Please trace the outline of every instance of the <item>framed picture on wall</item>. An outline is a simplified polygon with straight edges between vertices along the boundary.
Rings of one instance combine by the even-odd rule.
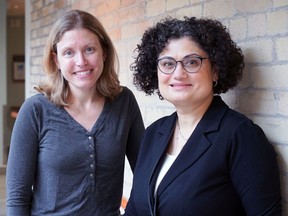
[[[12,67],[13,75],[13,81],[17,82],[21,82],[25,81],[25,57],[22,55],[16,55],[14,56],[13,57],[13,69]]]

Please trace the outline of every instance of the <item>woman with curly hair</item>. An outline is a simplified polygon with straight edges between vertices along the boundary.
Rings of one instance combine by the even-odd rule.
[[[224,102],[219,95],[236,86],[241,79],[244,67],[244,57],[240,48],[233,42],[227,29],[218,20],[190,18],[186,17],[183,20],[168,18],[156,24],[145,32],[136,50],[138,54],[135,61],[131,66],[134,73],[134,84],[141,90],[150,95],[156,92],[160,98],[169,101],[175,106],[176,112],[169,116],[164,117],[151,124],[145,132],[135,170],[131,195],[125,212],[125,216],[158,216],[179,215],[208,216],[281,215],[281,202],[279,176],[276,154],[261,128],[245,116],[229,108]]]

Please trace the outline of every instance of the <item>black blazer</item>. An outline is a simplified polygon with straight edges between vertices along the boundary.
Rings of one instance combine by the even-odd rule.
[[[135,170],[131,195],[125,212],[125,216],[190,216],[238,216],[251,215],[272,216],[281,215],[281,200],[278,168],[275,152],[260,127],[243,115],[229,108],[219,96],[215,96],[212,103],[182,150],[162,180],[157,190],[156,196],[154,196],[154,187],[169,141],[172,136],[177,117],[176,113],[158,120],[147,128],[142,144]]]

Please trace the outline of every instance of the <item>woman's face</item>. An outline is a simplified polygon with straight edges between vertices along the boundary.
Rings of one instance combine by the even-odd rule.
[[[96,83],[102,73],[104,65],[105,57],[100,43],[97,36],[90,31],[85,29],[74,29],[64,33],[64,34],[60,40],[57,44],[57,54],[54,55],[54,60],[59,69],[60,69],[63,76],[68,82],[71,91],[85,90],[95,90]]]
[[[194,65],[194,61],[187,61],[188,56],[196,57],[200,57],[207,58],[202,60],[202,64],[200,68],[197,72],[193,73],[189,73],[185,71],[182,64],[179,62],[176,64],[176,68],[174,72],[170,74],[165,74],[158,69],[158,83],[159,89],[161,94],[165,100],[169,101],[177,107],[178,106],[198,107],[204,105],[202,104],[210,103],[213,97],[213,81],[217,81],[217,74],[214,72],[210,62],[207,55],[197,44],[187,37],[182,37],[184,38],[170,40],[160,54],[158,59],[167,58],[165,57],[172,58],[177,61],[183,61],[181,60],[185,59],[185,64],[187,64],[187,68],[194,67],[189,65]],[[171,64],[165,62],[168,66]]]

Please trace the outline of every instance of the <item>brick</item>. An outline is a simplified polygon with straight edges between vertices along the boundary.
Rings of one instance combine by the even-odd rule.
[[[115,11],[120,9],[120,0],[115,0],[111,1],[107,1],[107,5],[108,11],[109,12]]]
[[[275,117],[271,117],[263,115],[262,117],[258,116],[253,118],[253,121],[257,124],[263,129],[267,136],[270,141],[274,143],[285,144],[284,147],[288,148],[287,142],[288,138],[287,127],[288,129],[288,123],[286,119],[275,115]],[[285,159],[288,160],[288,157]],[[285,158],[287,156],[286,154]],[[286,173],[288,171],[287,169]]]
[[[177,10],[176,14],[176,18],[177,17],[182,19],[184,16],[191,17],[198,17],[198,18],[202,16],[203,10],[203,9],[202,5],[193,5],[195,6],[180,8],[182,9]]]
[[[33,12],[34,10],[38,10],[42,8],[44,4],[43,5],[43,0],[37,0],[33,2],[32,4],[32,8]]]
[[[152,102],[153,100],[152,106],[146,106],[145,111],[146,115],[144,115],[146,124],[147,127],[149,125],[158,119],[164,116],[169,115],[175,111],[171,104],[169,109],[169,107],[167,107],[167,101],[161,101],[156,94],[152,96],[145,96],[150,98],[148,99]]]
[[[81,2],[83,1],[84,4],[85,6],[86,4],[87,3],[82,0],[56,0],[54,1],[55,7],[56,8],[59,10],[63,9],[68,7],[69,8],[75,3],[73,2],[79,1],[77,2],[83,3]],[[101,0],[96,0],[99,1]]]
[[[82,0],[80,1],[76,1],[78,2],[74,3],[72,7],[73,9],[86,10],[90,7],[90,0]],[[58,8],[62,8],[64,6],[64,2],[62,1],[57,1],[56,4],[57,4],[56,7]],[[62,3],[62,7],[61,5]]]
[[[242,112],[255,114],[268,115],[272,115],[276,113],[277,113],[277,102],[274,97],[274,95],[272,91],[258,90],[252,90],[254,91],[245,92],[238,98],[239,100],[239,108]]]
[[[272,12],[267,14],[267,18],[268,32],[269,33],[273,35],[274,34],[287,33],[288,31],[288,14],[287,9],[285,10],[280,10]]]
[[[242,78],[238,84],[235,88],[246,89],[250,87],[251,87],[252,83],[251,85],[251,78],[250,71],[247,65],[245,69],[244,67],[243,75]]]
[[[133,5],[134,1],[135,0],[121,0],[121,8],[126,7],[132,5]]]
[[[237,12],[241,12],[256,11],[266,10],[267,8],[271,8],[273,5],[271,0],[253,0],[253,4],[251,1],[252,0],[234,0],[233,4],[234,8]]]
[[[139,4],[134,7],[131,7],[129,10],[129,22],[135,22],[141,20],[145,15],[145,7],[142,6],[144,5]]]
[[[148,17],[158,15],[164,13],[165,9],[165,1],[163,0],[154,0],[147,2],[146,9],[146,14]]]
[[[232,38],[234,41],[241,40],[245,39],[246,38],[247,30],[247,20],[244,16],[244,18],[240,17],[242,18],[234,19],[230,20],[229,26],[229,30]]]
[[[143,16],[145,16],[145,8],[143,3],[139,4],[135,5],[137,6],[126,8],[118,12],[117,11],[118,18],[117,16],[118,21],[116,21],[118,24],[122,26],[129,25],[132,23],[138,22],[138,21],[142,19]]]
[[[275,7],[288,6],[288,4],[287,0],[273,0],[273,6]]]
[[[190,4],[189,0],[176,0],[178,1],[172,0],[167,0],[166,3],[166,10],[168,11],[172,10],[186,6],[188,6]]]
[[[31,62],[32,65],[41,65],[42,63],[42,56],[38,56],[38,57],[33,58]]]
[[[94,10],[93,14],[97,17],[104,15],[108,13],[108,10],[106,2],[104,2],[99,4],[98,3],[97,7],[94,8]]]
[[[283,37],[285,38],[280,38],[276,39],[275,52],[276,52],[277,60],[287,61],[288,57],[288,37]],[[286,66],[287,68],[287,65]]]
[[[284,116],[288,116],[288,92],[279,92],[278,100],[279,106],[279,114]]]
[[[121,30],[122,39],[132,38],[134,37],[141,36],[142,38],[142,35],[147,27],[148,26],[148,22],[141,22],[139,23],[133,23],[129,25],[125,26],[122,27]]]
[[[41,44],[41,39],[37,37],[38,38],[36,38],[32,40],[31,41],[31,47],[37,47],[41,45],[42,43]]]
[[[41,7],[42,16],[48,16],[50,14],[54,14],[52,13],[56,10],[55,9],[54,5],[50,5],[46,6],[42,8]]]
[[[192,6],[193,6],[200,3],[204,3],[207,1],[205,0],[190,0],[191,7]]]
[[[215,1],[209,1],[205,2],[204,6],[204,10],[203,15],[206,17],[216,18],[218,19],[231,17],[235,14],[234,9],[232,4],[232,0],[219,0]]]
[[[114,42],[121,39],[121,32],[120,28],[112,28],[114,29],[110,29],[109,33],[108,33],[112,41]]]
[[[100,21],[106,30],[107,31],[112,28],[119,27],[120,27],[120,19],[118,13],[117,15],[113,14],[109,14],[101,17],[98,17]]]
[[[41,56],[42,57],[44,53],[44,49],[41,47],[34,47],[36,48],[31,48],[31,56]]]
[[[248,17],[248,37],[260,37],[264,36],[267,32],[266,17],[266,15],[264,14],[255,14],[257,15],[252,15]]]
[[[38,19],[39,15],[38,11],[34,11],[32,12],[31,13],[31,20],[32,22]]]
[[[239,102],[238,103],[237,92],[235,90],[231,90],[225,93],[226,94],[221,94],[221,97],[226,104],[232,109],[238,110]]]
[[[250,76],[253,83],[253,87],[255,88],[268,89],[279,89],[279,90],[287,88],[288,79],[287,72],[287,65],[267,65],[263,66],[256,66],[251,68]]]
[[[246,63],[267,63],[272,61],[273,59],[273,54],[272,56],[273,50],[273,43],[271,39],[267,38],[268,39],[261,39],[245,41],[245,43],[239,43],[239,45],[241,48],[245,56],[245,59]]]

